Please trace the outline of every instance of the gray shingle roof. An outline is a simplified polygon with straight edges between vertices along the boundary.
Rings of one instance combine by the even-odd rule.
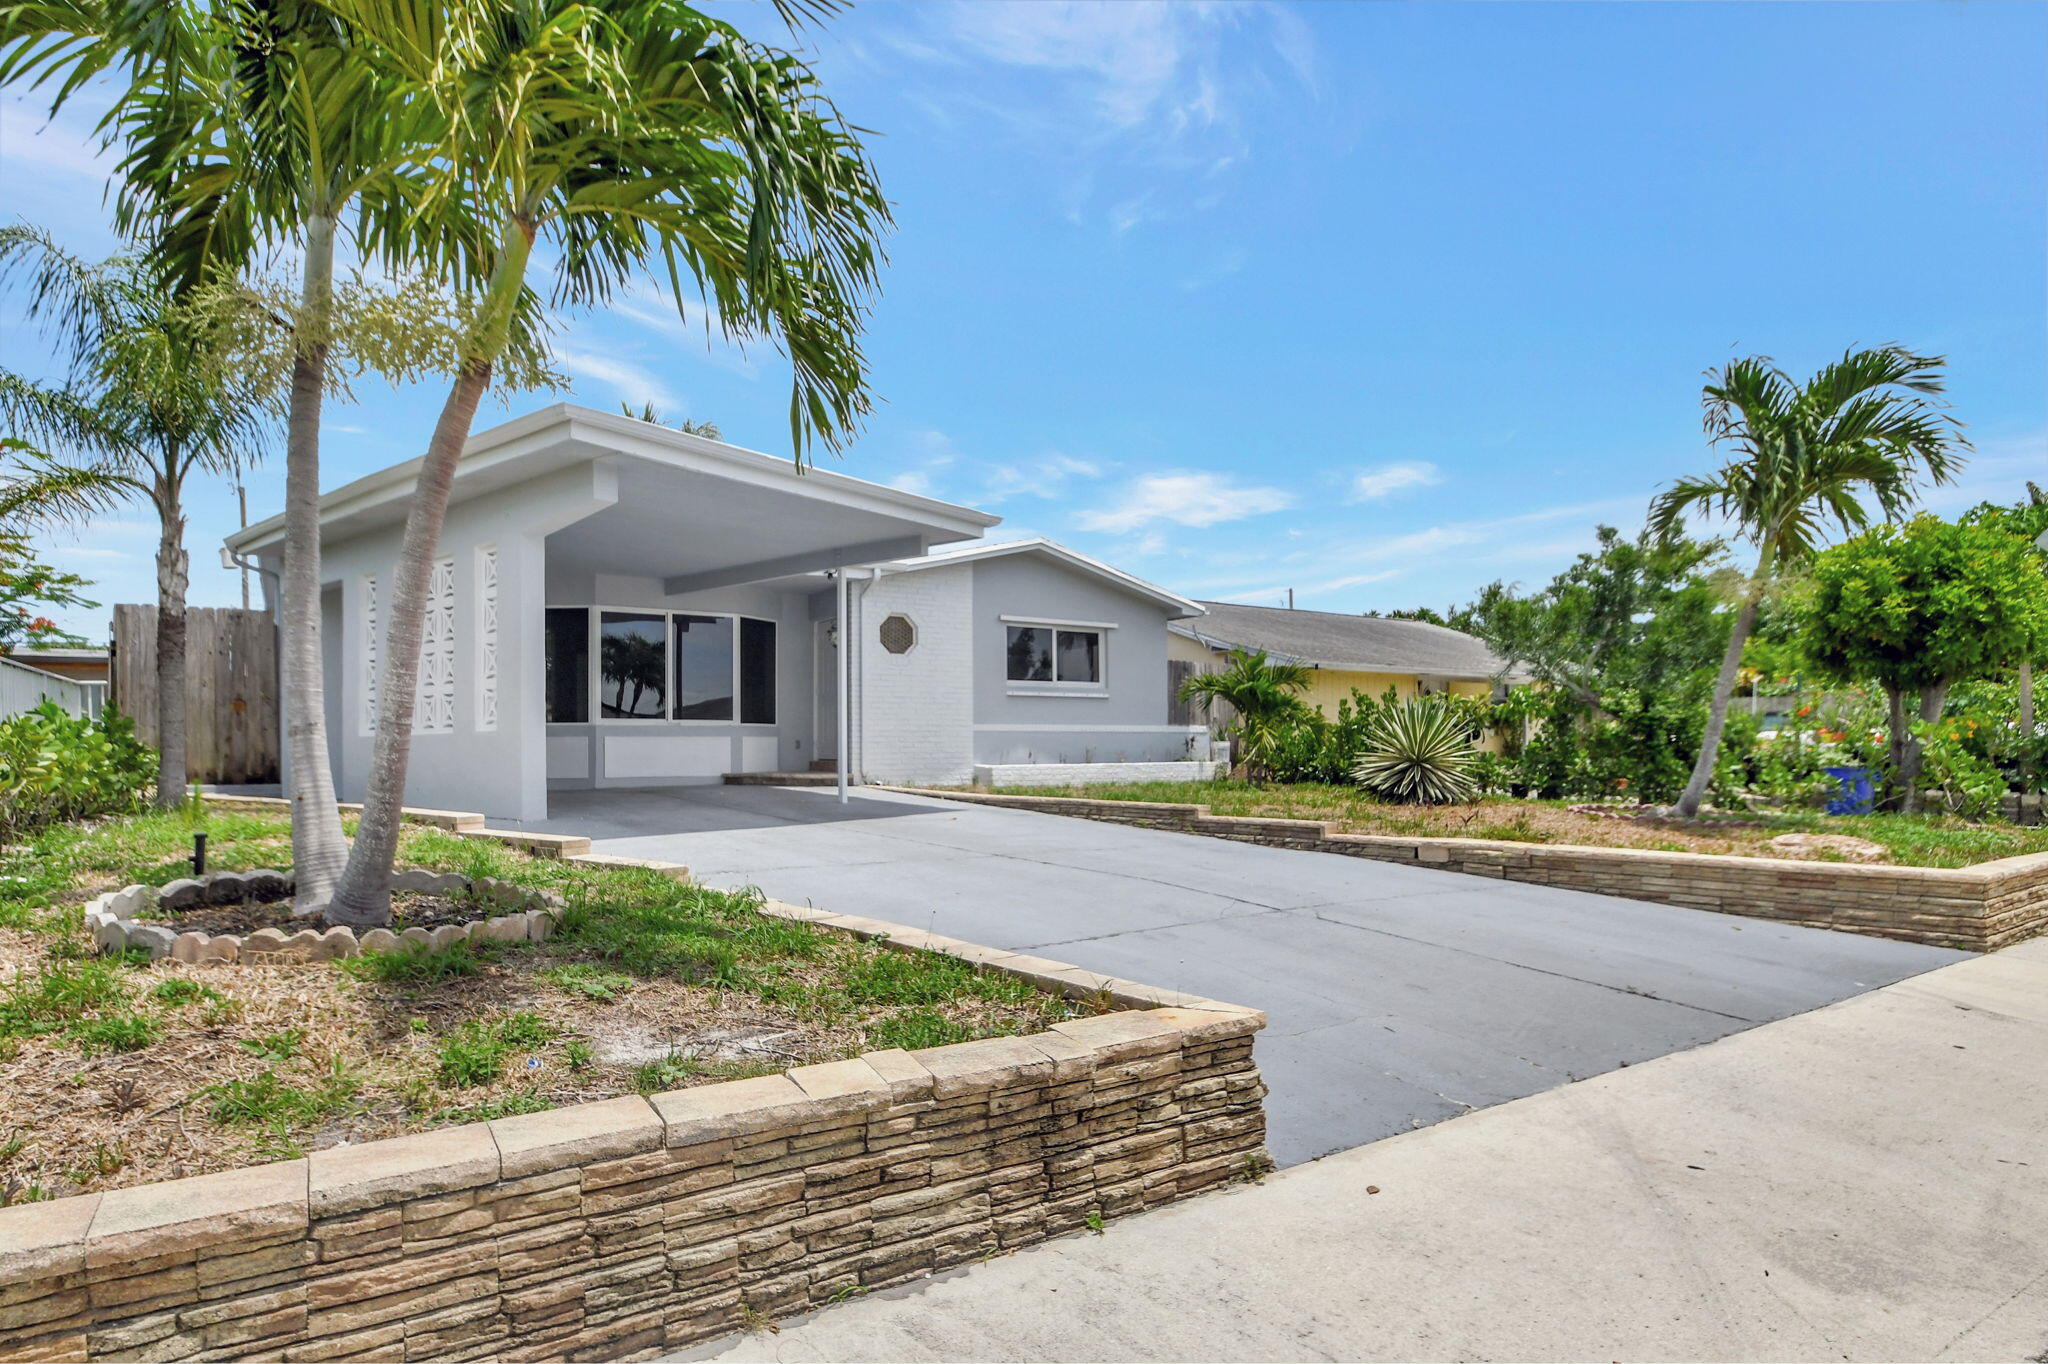
[[[1280,660],[1313,664],[1336,669],[1414,674],[1468,680],[1492,679],[1503,671],[1503,663],[1477,637],[1424,622],[1203,601],[1207,615],[1173,623],[1169,628],[1213,646],[1262,650]]]

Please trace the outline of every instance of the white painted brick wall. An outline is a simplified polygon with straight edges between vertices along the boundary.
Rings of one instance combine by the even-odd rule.
[[[864,781],[892,784],[965,785],[973,776],[972,568],[966,566],[887,575],[869,585],[861,599],[854,680],[861,727],[854,755]],[[917,631],[915,647],[903,655],[890,654],[879,641],[880,623],[894,612],[909,615]]]

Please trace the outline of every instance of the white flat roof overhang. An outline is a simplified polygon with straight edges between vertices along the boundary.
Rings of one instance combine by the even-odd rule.
[[[548,535],[549,554],[609,571],[661,578],[671,594],[919,553],[933,546],[977,538],[1000,517],[814,467],[801,471],[792,462],[610,413],[560,403],[473,435],[457,468],[451,505],[580,465],[597,466],[616,490],[594,511]],[[417,458],[356,480],[321,497],[323,538],[332,542],[403,523],[422,462]],[[278,515],[229,536],[229,548],[243,555],[277,550],[282,544],[283,518]]]

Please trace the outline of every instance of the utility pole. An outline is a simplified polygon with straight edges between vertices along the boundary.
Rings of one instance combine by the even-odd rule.
[[[236,490],[238,499],[240,524],[242,529],[247,529],[248,523],[246,488],[238,472],[236,479]],[[245,559],[240,567],[242,608],[246,610],[251,609],[251,597],[249,571]]]

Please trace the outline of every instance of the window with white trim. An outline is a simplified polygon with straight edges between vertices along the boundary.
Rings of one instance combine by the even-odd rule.
[[[1007,679],[1012,683],[1061,685],[1100,686],[1103,681],[1104,631],[1099,629],[1027,624],[1008,624],[1006,638]]]

